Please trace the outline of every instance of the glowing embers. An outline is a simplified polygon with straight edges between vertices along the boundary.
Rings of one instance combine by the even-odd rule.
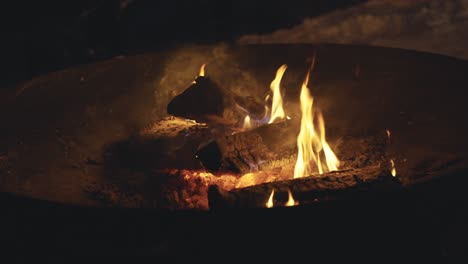
[[[390,131],[379,131],[377,135],[341,135],[327,134],[324,117],[317,107],[311,93],[315,90],[315,82],[309,84],[309,78],[312,73],[310,69],[298,89],[293,95],[296,99],[291,100],[290,92],[283,99],[281,82],[288,68],[286,64],[279,66],[266,94],[256,97],[244,88],[245,94],[226,93],[231,87],[224,89],[212,82],[210,77],[206,77],[205,65],[201,66],[195,83],[182,93],[184,97],[178,105],[194,118],[184,116],[183,122],[193,125],[186,130],[178,130],[169,137],[160,137],[175,155],[167,158],[177,168],[184,170],[183,188],[175,187],[167,194],[175,201],[189,207],[208,207],[208,201],[213,201],[209,208],[236,207],[265,208],[294,206],[300,204],[306,206],[330,191],[337,197],[336,190],[344,190],[356,187],[380,177],[389,177],[393,181],[397,181],[394,161],[384,155],[385,145],[389,143]],[[198,111],[211,105],[211,101],[205,100],[213,95],[212,91],[219,91],[219,101],[223,103],[225,98],[231,100],[214,110]],[[210,118],[213,115],[233,122],[219,122]],[[194,126],[204,133],[185,133],[192,131]],[[213,186],[217,187],[218,192],[206,192]],[[185,160],[189,161],[190,169],[181,164]],[[188,153],[189,160],[182,157],[179,153]],[[182,121],[174,119],[173,123],[179,125]],[[385,168],[385,173],[381,173],[381,163]],[[158,163],[161,155],[154,155]],[[161,162],[162,166],[167,166],[168,162]],[[193,107],[184,107],[193,102]],[[229,79],[223,84],[230,85]],[[172,140],[176,137],[184,140]],[[369,171],[371,165],[375,170]],[[266,95],[265,102],[261,99]]]

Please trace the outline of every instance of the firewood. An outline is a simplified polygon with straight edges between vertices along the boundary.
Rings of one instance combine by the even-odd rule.
[[[222,89],[213,81],[207,77],[199,76],[186,90],[172,99],[167,106],[167,113],[176,116],[197,120],[201,120],[205,117],[210,115],[222,117],[225,105],[225,96]]]
[[[281,122],[264,125],[252,130],[226,136],[220,137],[201,147],[197,152],[197,157],[205,168],[212,172],[228,172],[241,174],[250,172],[270,169],[286,165],[290,165],[296,161],[297,151],[297,136],[299,129],[299,123],[295,120],[286,120]],[[384,130],[378,132],[360,136],[345,136],[336,141],[336,152],[341,161],[342,167],[346,169],[353,168],[359,168],[381,162],[385,162],[385,151],[387,144],[387,138]]]
[[[359,168],[375,165],[388,162],[386,155],[386,151],[389,141],[385,131],[373,131],[357,136],[353,136],[347,135],[339,138],[335,149],[341,164],[340,168],[344,169]]]
[[[297,132],[298,130],[296,122],[289,120],[279,122],[261,126],[255,129],[248,131],[220,137],[201,147],[197,152],[197,156],[205,168],[210,171],[215,172],[223,171],[227,172],[242,173],[266,169],[271,162],[281,160],[295,154]]]
[[[265,207],[273,190],[274,190],[274,198],[273,202],[274,206],[284,206],[288,198],[288,190],[292,193],[295,201],[299,204],[305,204],[324,199],[328,200],[349,197],[356,195],[363,195],[368,191],[381,192],[398,190],[401,186],[399,180],[391,175],[389,169],[377,166],[369,166],[359,169],[353,169],[345,171],[336,171],[325,174],[287,180],[270,182],[252,186],[225,191],[214,185],[209,187],[208,194],[209,205],[210,209],[237,208],[256,208]]]
[[[201,169],[199,162],[195,157],[195,153],[199,144],[212,138],[210,129],[204,124],[194,122],[191,120],[173,117],[167,117],[153,123],[138,133],[127,139],[109,144],[105,149],[104,161],[102,162],[105,167],[112,168],[116,167],[129,168],[133,170],[143,170],[170,168],[189,169]],[[93,161],[88,161],[89,165]]]
[[[257,119],[261,117],[265,114],[265,110],[264,105],[253,97],[235,94],[234,92],[219,85],[209,77],[199,76],[195,80],[191,85],[180,94],[174,97],[167,106],[167,113],[174,116],[192,119],[201,122],[205,122],[215,126],[217,125],[226,126],[234,126],[243,120],[246,115],[248,114]]]

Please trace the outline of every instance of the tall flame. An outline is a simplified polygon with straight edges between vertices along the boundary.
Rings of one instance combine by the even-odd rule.
[[[294,178],[298,178],[311,175],[313,171],[313,165],[317,166],[318,173],[321,174],[325,171],[333,171],[338,169],[339,165],[339,161],[337,157],[330,147],[326,140],[325,131],[325,125],[323,117],[321,113],[317,113],[318,123],[318,130],[316,130],[314,126],[313,103],[313,98],[307,85],[309,81],[310,72],[314,66],[315,58],[314,56],[310,70],[307,74],[301,88],[300,101],[301,114],[302,112],[300,131],[297,140],[298,153],[294,173]],[[322,152],[325,160],[324,165],[321,159]]]
[[[199,75],[200,76],[204,77],[205,75],[205,68],[206,64],[202,64],[200,68]]]
[[[273,189],[266,204],[267,209],[268,208],[272,208],[274,204],[273,203],[274,189]]]
[[[321,168],[313,149],[313,144],[317,139],[314,128],[312,111],[313,99],[308,89],[307,85],[309,78],[309,73],[307,73],[306,77],[302,85],[300,96],[300,106],[302,114],[301,121],[300,131],[297,140],[298,153],[294,173],[294,178],[304,177],[312,173],[311,161],[313,161],[318,165],[320,174]]]
[[[272,101],[271,115],[270,119],[268,123],[272,123],[277,119],[281,119],[285,117],[285,113],[283,109],[283,102],[281,94],[280,87],[281,80],[287,68],[287,64],[282,64],[278,69],[276,73],[275,79],[271,82],[270,87],[271,90],[273,94]]]

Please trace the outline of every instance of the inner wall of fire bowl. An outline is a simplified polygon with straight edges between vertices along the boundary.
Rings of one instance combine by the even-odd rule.
[[[467,84],[464,75],[468,67],[466,62],[438,55],[386,48],[322,44],[318,45],[270,45],[185,47],[160,54],[150,54],[113,60],[48,75],[18,87],[19,95],[11,106],[17,114],[8,120],[12,125],[8,153],[17,153],[2,160],[2,177],[6,179],[2,190],[44,199],[94,206],[143,207],[180,209],[193,208],[205,210],[213,206],[267,207],[299,204],[303,201],[320,201],[342,189],[362,190],[359,183],[383,178],[386,186],[408,186],[466,168],[466,141],[458,136],[467,132],[465,115],[458,110],[463,103],[462,88]],[[324,116],[327,144],[340,161],[340,168],[321,175],[315,165],[312,176],[293,181],[298,149],[285,149],[284,146],[296,146],[301,127],[301,94],[305,77],[309,73],[307,87],[313,98],[313,108]],[[187,101],[188,114],[197,113],[206,108],[218,114],[205,116],[175,116],[168,113],[168,106],[172,100],[197,83],[201,65],[205,65],[203,75],[228,94],[221,110],[210,105],[216,103],[216,95],[208,93],[196,100]],[[270,86],[282,64],[287,66],[279,86],[285,115],[269,125],[263,111],[273,106]],[[222,146],[231,146],[242,141],[248,150],[267,156],[272,153],[281,158],[268,160],[255,159],[252,165],[243,153],[231,158]],[[78,91],[72,98],[63,92],[63,86]],[[25,132],[39,126],[43,129],[33,137]],[[251,120],[250,129],[244,126],[247,114]],[[215,158],[223,166],[213,165],[210,160]],[[48,104],[35,100],[47,96]],[[73,102],[63,111],[63,102]],[[51,117],[39,119],[42,114]]]

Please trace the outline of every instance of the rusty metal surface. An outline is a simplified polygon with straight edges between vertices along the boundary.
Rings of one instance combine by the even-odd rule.
[[[188,47],[164,53],[114,59],[45,75],[18,85],[15,90],[2,96],[0,143],[0,191],[60,202],[87,205],[98,205],[85,194],[86,188],[96,183],[112,185],[118,183],[132,182],[137,185],[146,185],[144,190],[152,191],[144,174],[129,171],[120,175],[109,175],[99,163],[103,161],[108,146],[128,138],[165,115],[167,103],[175,95],[183,91],[196,75],[201,64],[207,63],[207,75],[229,89],[246,95],[263,96],[268,89],[277,67],[285,63],[289,66],[283,80],[287,113],[296,114],[299,89],[312,55],[316,53],[318,59],[309,85],[316,104],[323,111],[327,127],[336,134],[328,136],[338,139],[342,135],[356,135],[371,130],[391,130],[391,142],[388,155],[394,158],[399,178],[407,185],[433,177],[444,176],[467,168],[467,118],[464,112],[464,90],[468,83],[468,63],[454,58],[405,50],[360,46],[323,44],[318,45],[282,44],[284,45],[212,46]]]

